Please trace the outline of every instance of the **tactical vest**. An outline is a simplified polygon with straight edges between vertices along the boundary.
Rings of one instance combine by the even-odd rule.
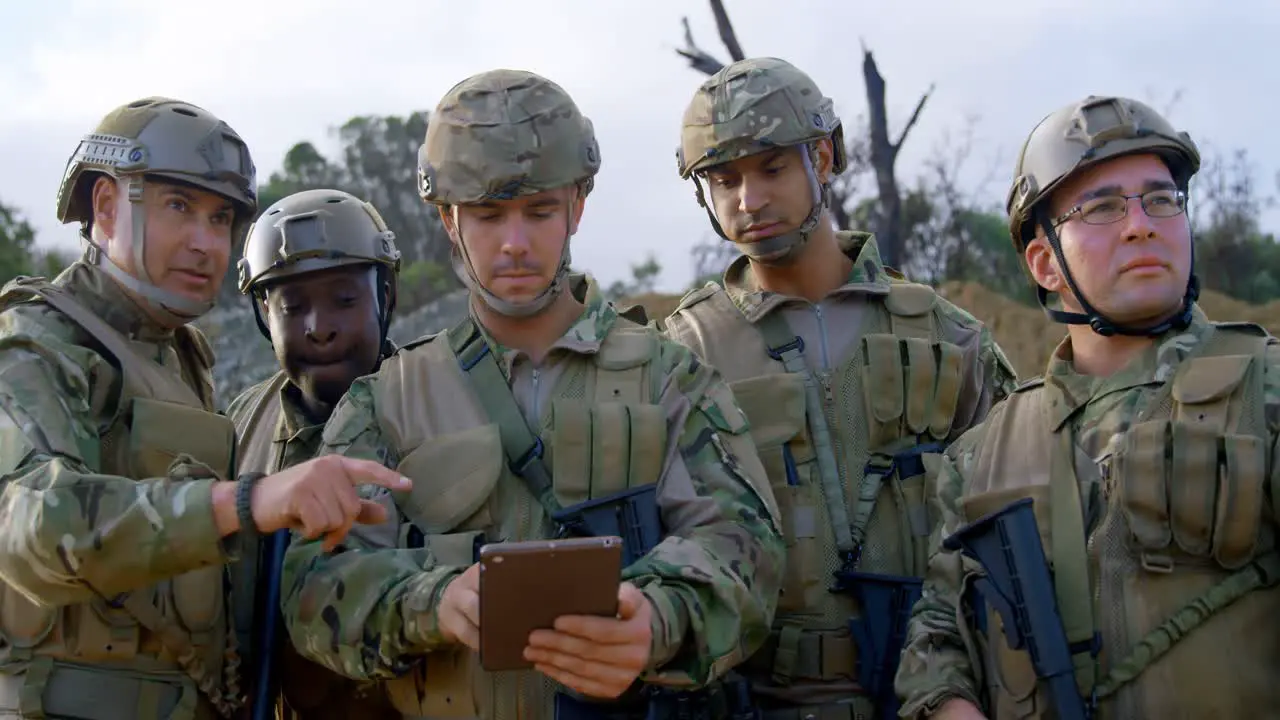
[[[60,607],[41,607],[8,585],[0,585],[0,629],[3,633],[0,667],[18,686],[4,688],[6,695],[15,689],[23,717],[64,716],[99,719],[166,718],[181,720],[231,715],[239,699],[236,646],[225,607],[225,567],[217,565],[189,572],[118,598]],[[227,419],[213,412],[212,384],[202,384],[198,393],[173,372],[140,355],[126,338],[57,285],[39,279],[15,281],[0,297],[0,309],[25,301],[43,301],[79,326],[118,369],[121,379],[119,396],[107,399],[95,393],[94,417],[115,409],[98,436],[76,449],[91,472],[130,478],[164,477],[180,454],[192,457],[225,478],[234,466],[234,429]],[[197,330],[184,327],[176,330],[177,349],[184,365],[203,376],[212,364],[212,352]]]
[[[1072,652],[1078,687],[1087,704],[1097,697],[1100,718],[1249,717],[1268,712],[1280,703],[1280,645],[1273,633],[1280,566],[1268,498],[1271,467],[1263,388],[1265,333],[1219,323],[1168,381],[1150,393],[1100,473],[1100,516],[1086,536],[1082,496],[1092,485],[1079,483],[1077,474],[1095,463],[1075,447],[1069,422],[1053,427],[1042,382],[1024,384],[987,418],[983,441],[965,474],[970,484],[959,506],[966,523],[1022,498],[1031,497],[1045,551],[1052,568],[1058,607]],[[992,718],[1052,717],[1048,700],[1025,651],[1009,649],[999,616],[984,606],[973,664],[989,694]],[[966,585],[980,571],[966,559]]]
[[[753,326],[724,290],[712,284],[686,297],[668,322],[677,337],[696,338],[701,357],[722,372],[750,423],[752,435],[781,510],[788,553],[786,574],[771,638],[741,669],[753,679],[757,689],[794,704],[863,693],[856,680],[858,650],[847,625],[851,615],[860,616],[856,600],[830,591],[835,571],[850,568],[869,573],[921,576],[925,568],[930,528],[935,524],[926,503],[925,465],[934,463],[951,431],[961,383],[962,349],[942,338],[933,313],[937,297],[929,286],[894,282],[883,302],[868,302],[866,331],[831,371],[809,371],[803,359],[804,341],[790,332],[780,311],[774,310]]]
[[[398,718],[400,713],[394,711],[378,686],[343,677],[301,656],[285,632],[281,623],[275,659],[277,676],[284,705],[278,708],[280,720],[328,720]],[[287,440],[276,440],[282,419],[281,392],[289,380],[283,372],[279,372],[269,380],[255,387],[243,406],[244,410],[234,417],[239,443],[238,448],[239,472],[258,472],[271,475],[286,468]],[[232,566],[232,605],[235,610],[235,623],[242,647],[255,647],[248,631],[265,632],[255,626],[255,613],[261,604],[256,596],[262,564],[269,560],[261,548],[244,546],[243,560]]]
[[[415,481],[412,490],[394,494],[398,508],[409,521],[401,528],[400,546],[424,544],[440,564],[471,566],[480,543],[547,538],[552,527],[541,502],[504,459],[504,432],[524,420],[512,402],[510,411],[492,417],[486,408],[495,398],[481,398],[481,392],[511,393],[504,375],[478,333],[429,337],[407,345],[383,363],[373,387],[380,428],[401,460],[396,470]],[[619,317],[595,355],[574,355],[555,387],[540,420],[537,452],[552,478],[550,492],[561,508],[659,481],[669,443],[666,415],[659,403],[664,378],[658,363],[661,339],[655,331]],[[548,717],[557,685],[536,672],[486,673],[473,652],[461,647],[432,651],[406,675],[387,683],[394,706],[407,716],[438,718],[491,718]],[[492,375],[469,376],[480,364]]]

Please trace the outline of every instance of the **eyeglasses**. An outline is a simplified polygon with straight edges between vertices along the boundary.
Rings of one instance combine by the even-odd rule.
[[[1145,213],[1151,218],[1171,218],[1184,212],[1186,205],[1186,194],[1180,190],[1166,189],[1157,189],[1138,195],[1108,195],[1092,198],[1077,206],[1054,220],[1053,224],[1055,228],[1065,223],[1078,212],[1083,223],[1094,225],[1104,225],[1114,223],[1126,217],[1130,199],[1139,198]]]

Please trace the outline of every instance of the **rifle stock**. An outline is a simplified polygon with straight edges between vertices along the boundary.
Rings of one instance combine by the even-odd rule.
[[[858,682],[874,700],[878,715],[883,720],[896,719],[900,703],[893,686],[912,609],[921,594],[922,581],[918,578],[844,570],[835,572],[836,583],[831,590],[835,592],[853,592],[862,611],[859,617],[850,619],[850,630],[858,649]]]
[[[616,536],[623,539],[623,568],[628,567],[645,555],[660,542],[662,535],[660,515],[656,500],[656,484],[648,484],[603,497],[589,500],[563,509],[553,515],[552,520],[560,529],[561,534],[593,537]]]
[[[1068,640],[1059,615],[1053,584],[1034,514],[1031,498],[1024,498],[971,523],[944,540],[943,547],[952,551],[958,550],[983,565],[986,574],[974,580],[983,601],[990,604],[1001,616],[1009,648],[1028,652],[1037,677],[1045,683],[1058,720],[1084,720],[1090,714],[1077,688]]]

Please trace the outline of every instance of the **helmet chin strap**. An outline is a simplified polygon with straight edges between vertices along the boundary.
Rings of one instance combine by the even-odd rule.
[[[97,266],[121,285],[131,291],[165,325],[176,327],[194,321],[214,308],[215,301],[196,301],[181,295],[170,292],[154,284],[148,273],[145,262],[146,230],[146,210],[143,204],[143,178],[138,176],[129,177],[128,191],[131,208],[132,230],[132,246],[136,276],[119,267],[96,243],[89,239],[91,249],[87,258],[89,263]]]
[[[695,176],[694,181],[699,202],[704,208],[716,232],[724,239],[734,243],[739,250],[753,260],[770,266],[784,266],[794,262],[816,228],[829,201],[829,189],[819,182],[812,160],[814,149],[808,145],[801,155],[804,169],[811,188],[812,206],[804,221],[794,230],[751,243],[732,241],[723,230],[711,204],[707,202],[701,186]]]
[[[1048,317],[1055,322],[1071,325],[1089,325],[1094,332],[1102,336],[1159,337],[1173,330],[1182,331],[1191,324],[1194,304],[1199,296],[1199,282],[1194,272],[1195,260],[1195,247],[1193,237],[1191,241],[1191,266],[1193,270],[1189,275],[1187,287],[1179,310],[1170,317],[1157,323],[1145,326],[1126,325],[1110,319],[1089,302],[1075,280],[1062,250],[1060,239],[1043,209],[1035,211],[1037,222],[1044,229],[1048,243],[1052,249],[1068,285],[1084,312],[1076,313],[1049,307],[1049,292],[1037,284],[1037,298]]]
[[[471,292],[478,296],[486,306],[503,316],[518,318],[534,316],[546,310],[566,288],[571,259],[572,215],[568,215],[566,221],[566,234],[558,266],[552,282],[532,299],[525,302],[512,302],[502,298],[485,288],[476,275],[465,244],[455,204],[452,208],[454,227],[459,239],[451,253],[451,263],[455,274]]]

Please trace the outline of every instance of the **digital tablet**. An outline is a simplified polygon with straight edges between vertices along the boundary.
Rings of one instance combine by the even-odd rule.
[[[618,537],[592,537],[485,544],[480,551],[480,663],[488,671],[527,669],[534,666],[522,656],[534,629],[551,629],[556,618],[565,615],[587,615],[617,617],[623,541]]]

